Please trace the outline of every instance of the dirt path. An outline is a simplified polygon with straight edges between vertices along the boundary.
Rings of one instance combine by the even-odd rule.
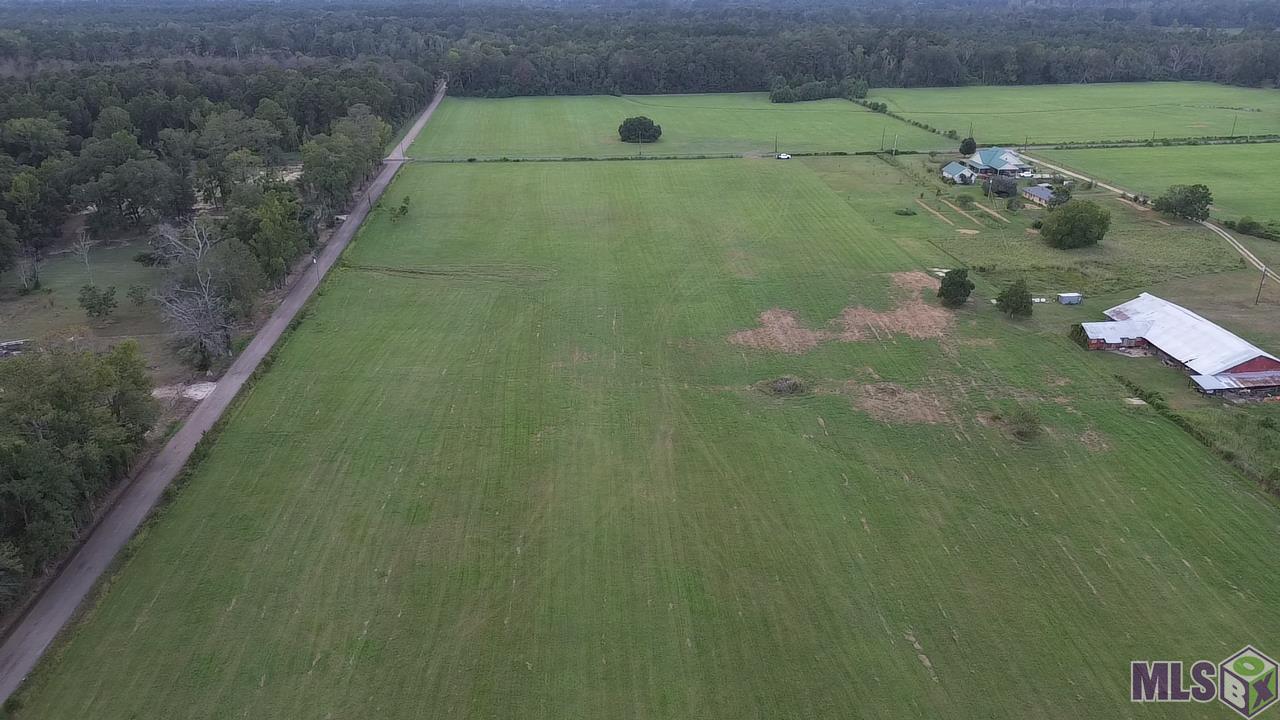
[[[951,226],[954,226],[954,222],[931,207],[921,200],[917,198],[915,201],[918,205],[934,215],[939,219]]]
[[[1010,223],[1011,221],[1003,216],[993,209],[985,206],[980,203],[976,203],[975,207],[987,213],[1003,223]]]
[[[213,426],[286,329],[351,240],[370,209],[389,184],[405,160],[404,149],[413,142],[443,98],[447,88],[442,84],[430,103],[395,150],[385,159],[381,170],[343,224],[334,233],[311,268],[297,281],[265,324],[217,384],[217,389],[198,405],[181,428],[153,458],[144,465],[61,570],[11,629],[0,648],[0,703],[9,698],[27,676],[129,539],[149,514],[170,482],[179,474],[198,441]]]
[[[956,205],[940,197],[939,200],[960,214],[967,218],[980,228],[985,227],[977,218],[971,215]]]
[[[1280,283],[1280,275],[1270,269],[1258,258],[1228,232],[1214,223],[1207,221],[1200,221],[1200,224],[1221,237],[1229,243],[1247,262],[1265,273],[1268,277]],[[1023,156],[1064,175],[1092,182],[1097,186],[1124,196],[1135,194],[1097,180],[1046,162],[1040,159],[1029,156],[1024,153]]]

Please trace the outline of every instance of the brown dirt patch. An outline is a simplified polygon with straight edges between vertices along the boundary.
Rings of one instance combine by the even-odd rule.
[[[1033,228],[1027,228],[1025,231],[1026,234],[1030,236],[1039,236],[1041,232],[1037,229]]]
[[[979,234],[979,230],[967,229],[958,229],[955,231],[959,234],[970,236]]]
[[[761,313],[758,317],[761,327],[755,329],[741,331],[730,336],[729,341],[735,344],[758,349],[772,350],[792,354],[800,354],[811,350],[832,336],[828,332],[809,329],[803,326],[791,311],[774,308]]]
[[[1088,430],[1079,437],[1079,440],[1084,447],[1092,452],[1103,452],[1109,450],[1109,445],[1103,435],[1095,430]]]
[[[736,332],[728,338],[731,343],[748,347],[799,354],[813,349],[822,342],[834,339],[846,342],[854,342],[900,334],[917,339],[942,338],[953,324],[953,315],[939,306],[925,302],[921,297],[924,291],[934,292],[939,285],[938,279],[924,272],[913,271],[894,273],[890,276],[895,287],[908,292],[912,296],[890,311],[879,311],[859,306],[846,308],[830,324],[836,327],[835,331],[811,329],[803,326],[791,311],[774,308],[759,314],[760,328]]]
[[[888,423],[912,423],[935,424],[949,421],[946,407],[942,399],[921,391],[908,390],[894,383],[881,382],[859,385],[855,383],[850,387],[854,406],[876,419]]]
[[[889,311],[877,311],[861,307],[846,308],[835,322],[840,326],[839,339],[846,342],[853,342],[874,338],[882,338],[887,335],[901,334],[918,339],[942,338],[953,323],[952,314],[937,306],[928,304],[917,297]]]
[[[891,277],[895,286],[902,289],[911,291],[918,294],[924,291],[936,291],[940,286],[940,282],[936,277],[920,271],[891,273]]]

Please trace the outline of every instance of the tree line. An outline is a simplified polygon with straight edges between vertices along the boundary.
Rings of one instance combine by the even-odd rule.
[[[21,595],[28,581],[64,551],[78,532],[91,520],[93,502],[125,475],[157,416],[150,381],[136,344],[130,340],[101,355],[68,348],[47,349],[0,361],[0,613],[10,607]]]

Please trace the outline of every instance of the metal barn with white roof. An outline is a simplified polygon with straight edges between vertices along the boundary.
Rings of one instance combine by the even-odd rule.
[[[1103,312],[1112,322],[1081,323],[1089,349],[1109,349],[1150,346],[1162,356],[1186,369],[1199,389],[1205,392],[1270,390],[1280,388],[1280,359],[1192,311],[1148,293],[1143,293],[1136,298]]]

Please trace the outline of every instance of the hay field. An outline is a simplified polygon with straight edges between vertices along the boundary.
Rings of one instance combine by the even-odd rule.
[[[898,148],[905,150],[948,148],[953,142],[842,99],[772,105],[764,93],[696,95],[528,97],[502,99],[448,98],[437,111],[430,130],[416,141],[407,154],[420,159],[449,160],[509,158],[622,157],[639,154],[663,156],[772,154],[776,136],[780,152],[856,152],[892,148],[897,134]],[[646,115],[663,127],[660,141],[640,146],[621,142],[616,129],[625,117]]]
[[[124,560],[98,603],[25,688],[17,718],[216,718],[987,717],[992,718],[1185,717],[1186,707],[1131,706],[1126,698],[1130,658],[1217,657],[1280,634],[1280,558],[1264,549],[1280,534],[1280,511],[1168,421],[1122,402],[1123,389],[1059,332],[998,317],[984,301],[954,313],[934,306],[924,269],[949,262],[902,217],[885,233],[870,218],[915,196],[911,187],[877,181],[876,161],[851,162],[847,172],[867,173],[866,192],[838,192],[805,162],[716,160],[597,163],[409,165],[386,196],[422,199],[403,222],[375,213],[273,365],[235,409],[205,462]],[[1034,409],[1044,428],[1033,441],[1015,441],[1004,418],[1017,406]],[[799,377],[801,393],[776,394],[770,380]]]
[[[868,99],[885,102],[893,112],[943,130],[954,129],[963,137],[971,128],[980,144],[1041,144],[1074,141],[1105,141],[1228,136],[1234,128],[1236,136],[1280,133],[1280,90],[1231,87],[1212,83],[1184,82],[1155,82],[1028,86],[980,86],[956,88],[874,89]]]

